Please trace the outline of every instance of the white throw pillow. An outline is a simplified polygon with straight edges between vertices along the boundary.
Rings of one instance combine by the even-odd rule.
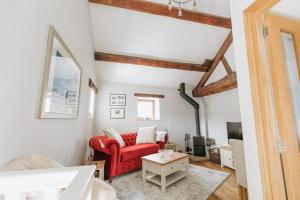
[[[151,143],[156,143],[156,131],[157,127],[156,126],[152,126],[150,127],[142,127],[138,129],[137,137],[136,140],[136,144]]]
[[[164,142],[165,141],[165,137],[167,134],[167,132],[163,131],[156,131],[156,142]]]
[[[122,148],[123,147],[125,146],[125,143],[123,139],[119,133],[114,129],[112,128],[108,128],[110,129],[104,129],[103,131],[105,135],[109,138],[113,138],[117,140]]]

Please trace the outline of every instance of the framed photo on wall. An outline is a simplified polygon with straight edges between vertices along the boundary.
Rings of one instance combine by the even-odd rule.
[[[115,94],[111,93],[110,96],[110,101],[109,105],[112,106],[126,106],[126,94]]]
[[[124,119],[125,117],[125,108],[111,108],[110,111],[110,118],[113,119]]]
[[[45,62],[44,74],[43,79],[41,96],[40,103],[39,118],[77,118],[78,114],[79,107],[80,91],[81,84],[82,70],[80,66],[73,55],[57,32],[53,26],[49,27],[48,41]]]

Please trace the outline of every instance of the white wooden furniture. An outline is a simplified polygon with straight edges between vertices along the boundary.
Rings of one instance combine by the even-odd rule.
[[[33,192],[37,191],[42,192],[43,199],[48,200],[54,200],[58,199],[63,200],[82,200],[91,199],[91,191],[93,184],[93,177],[95,166],[82,166],[78,167],[53,168],[47,169],[36,169],[30,170],[18,171],[0,172],[0,196],[3,195],[5,200],[14,200],[21,199],[28,192]],[[60,189],[64,189],[63,191]]]
[[[98,178],[95,178],[93,185],[92,191],[91,194],[91,200],[118,200],[117,196],[117,192],[116,191],[111,185],[106,182],[103,181]]]
[[[55,199],[66,200],[97,200],[101,199],[110,200],[117,200],[116,190],[110,186],[110,185],[99,179],[95,179],[93,176],[97,166],[92,165],[88,166],[68,167],[64,167],[58,163],[44,156],[36,154],[21,156],[11,161],[0,167],[0,199],[3,200],[32,199],[55,200]]]
[[[233,156],[236,175],[236,177],[239,189],[240,197],[246,195],[247,197],[247,187],[248,189],[246,171],[245,162],[244,149],[244,145],[242,140],[231,139],[230,138],[229,143],[232,147],[232,154]]]
[[[222,167],[226,166],[230,168],[235,169],[234,166],[232,155],[232,147],[230,146],[223,146],[221,147],[220,148],[220,153],[221,161],[221,165]]]
[[[142,158],[142,179],[144,183],[147,180],[160,186],[162,191],[165,191],[166,187],[187,176],[188,174],[189,162],[188,155],[183,153],[173,152],[168,157],[164,158],[163,158],[161,153],[154,154],[143,157]]]

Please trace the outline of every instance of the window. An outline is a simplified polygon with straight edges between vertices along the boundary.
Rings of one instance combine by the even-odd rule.
[[[89,119],[93,119],[94,118],[95,106],[95,97],[98,91],[97,87],[95,85],[91,79],[89,79],[90,95],[89,111],[89,115],[88,117]]]
[[[90,89],[90,97],[89,112],[89,119],[93,119],[94,118],[95,106],[95,91],[92,89]]]
[[[160,111],[159,98],[145,97],[137,97],[137,114],[138,120],[160,120]]]

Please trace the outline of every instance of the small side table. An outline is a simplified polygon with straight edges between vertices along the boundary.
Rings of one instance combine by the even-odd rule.
[[[175,152],[177,152],[177,144],[173,143],[166,143],[165,145],[165,149],[170,149],[174,151]]]
[[[93,161],[87,160],[89,161],[86,161],[85,165],[96,165],[96,169],[94,175],[97,178],[101,178],[99,179],[104,180],[104,172],[105,160]]]

